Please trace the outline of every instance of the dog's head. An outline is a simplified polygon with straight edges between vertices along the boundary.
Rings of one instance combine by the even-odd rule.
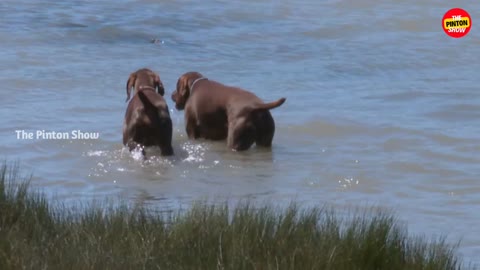
[[[203,75],[197,72],[188,72],[179,77],[179,78],[177,82],[176,89],[171,95],[172,99],[175,103],[177,110],[183,110],[188,99],[191,93],[193,84],[196,80],[204,78]]]
[[[164,87],[162,83],[158,74],[147,68],[144,68],[130,74],[128,81],[127,79],[126,88],[127,97],[126,101],[128,101],[130,98],[132,88],[138,91],[140,87],[151,87],[155,89],[162,97],[165,93]]]

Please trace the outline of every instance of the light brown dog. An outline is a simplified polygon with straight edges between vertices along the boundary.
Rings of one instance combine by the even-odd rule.
[[[185,110],[186,131],[190,139],[204,138],[214,140],[220,140],[227,139],[227,144],[231,149],[239,151],[249,149],[254,142],[258,146],[270,147],[272,143],[275,130],[275,125],[274,120],[269,110],[278,107],[284,103],[286,99],[282,98],[274,102],[269,103],[265,103],[254,94],[245,90],[235,87],[228,86],[206,78],[201,74],[197,72],[189,72],[184,74],[178,79],[176,89],[172,94],[172,99],[175,103],[178,110]]]
[[[159,76],[150,69],[144,68],[131,74],[126,84],[127,102],[130,101],[126,111],[123,128],[123,144],[129,147],[130,151],[139,146],[140,146],[145,157],[144,147],[153,146],[158,146],[161,151],[161,155],[166,156],[173,155],[172,140],[172,122],[169,113],[168,107],[163,97],[165,91]],[[133,87],[135,91],[135,95],[130,99],[130,95]]]

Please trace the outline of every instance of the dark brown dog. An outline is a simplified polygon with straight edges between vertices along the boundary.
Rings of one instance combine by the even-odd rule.
[[[258,146],[271,147],[275,129],[275,123],[269,110],[277,107],[283,104],[286,99],[282,98],[274,102],[266,103],[252,93],[236,87],[227,86],[215,81],[209,80],[197,72],[189,72],[184,74],[178,79],[176,89],[172,94],[172,99],[176,104],[178,110],[185,110],[186,131],[190,139],[204,138],[214,140],[220,140],[227,139],[227,144],[231,149],[239,151],[249,149],[254,142]]]
[[[160,147],[161,155],[166,156],[173,155],[172,140],[172,122],[169,113],[168,107],[163,97],[165,91],[162,83],[158,75],[149,69],[144,68],[132,73],[129,78],[126,85],[127,101],[130,99],[130,94],[133,87],[135,90],[135,94],[130,101],[127,108],[123,128],[123,144],[129,147],[130,151],[138,146],[142,147],[142,152],[145,157],[145,153],[143,147],[154,146]]]

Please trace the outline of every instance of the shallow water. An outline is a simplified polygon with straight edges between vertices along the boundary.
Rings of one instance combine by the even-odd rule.
[[[7,1],[0,2],[1,84],[0,116],[1,154],[9,160],[20,160],[24,171],[34,173],[33,184],[68,201],[115,196],[175,207],[203,198],[236,199],[249,198],[279,202],[286,202],[294,199],[306,204],[325,203],[342,206],[355,205],[381,205],[395,210],[412,232],[429,236],[447,235],[452,242],[461,240],[460,250],[467,260],[479,262],[480,244],[479,210],[480,142],[480,94],[478,87],[480,40],[475,22],[480,4],[470,1],[457,1],[456,5],[470,12],[474,26],[466,38],[454,39],[444,34],[440,24],[443,14],[454,6],[436,1],[400,1],[388,3],[373,0],[347,1],[247,1],[157,1],[149,0],[127,1]],[[122,148],[121,139],[122,123],[125,110],[125,83],[130,73],[141,67],[149,67],[159,73],[169,96],[182,72],[195,70],[212,79],[251,90],[268,102],[285,96],[288,102],[272,111],[277,126],[273,148],[269,150],[255,148],[243,153],[232,153],[223,142],[190,141],[185,138],[183,113],[175,110],[171,99],[167,98],[174,124],[174,158],[153,158],[143,164]],[[17,139],[15,130],[70,132],[74,130],[99,133],[98,140],[75,140]]]

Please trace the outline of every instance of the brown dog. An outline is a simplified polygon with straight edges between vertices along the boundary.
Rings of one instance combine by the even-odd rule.
[[[178,79],[176,89],[172,94],[172,99],[176,104],[178,110],[185,110],[186,131],[190,139],[204,138],[214,140],[220,140],[227,139],[227,144],[229,148],[239,151],[249,149],[254,142],[258,146],[271,147],[275,129],[274,121],[269,110],[277,107],[283,104],[286,99],[282,98],[274,102],[266,103],[252,93],[236,87],[227,86],[215,81],[207,79],[197,72],[189,72],[184,74]]]
[[[132,73],[129,78],[126,85],[127,101],[130,99],[130,94],[133,87],[135,90],[135,94],[130,101],[127,108],[123,128],[123,144],[129,147],[130,151],[138,146],[142,147],[142,152],[145,157],[145,153],[143,147],[152,146],[156,146],[160,147],[161,155],[166,156],[173,155],[173,149],[171,144],[172,138],[172,122],[169,113],[168,107],[163,97],[165,91],[162,83],[158,75],[149,69],[144,68]]]

